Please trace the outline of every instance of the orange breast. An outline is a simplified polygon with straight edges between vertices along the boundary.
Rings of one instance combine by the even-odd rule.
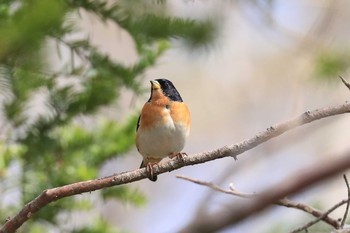
[[[158,123],[160,123],[162,122],[165,115],[163,112],[163,108],[160,106],[154,105],[150,103],[146,103],[143,108],[141,113],[140,124],[140,129],[146,129],[153,126]]]
[[[181,123],[187,126],[188,127],[190,127],[190,113],[189,109],[185,103],[181,102],[172,102],[171,106],[170,111],[171,116],[175,124],[176,123]]]
[[[162,97],[158,97],[157,99],[150,102],[145,103],[145,104],[141,112],[140,124],[140,128],[142,129],[146,129],[155,125],[156,124],[161,124],[166,118],[167,114],[164,110],[164,109],[166,105],[170,106],[170,102],[167,97],[163,96]]]
[[[155,91],[152,95],[152,100],[146,103],[141,111],[140,126],[141,129],[146,129],[155,125],[155,124],[159,124],[166,123],[169,119],[169,113],[174,123],[184,124],[186,127],[190,127],[190,113],[188,108],[186,104],[182,102],[170,101],[168,97],[167,97],[160,91]]]
[[[162,101],[164,102],[153,103],[155,102],[149,102],[145,104],[141,112],[140,127],[142,129],[146,129],[155,125],[156,124],[160,124],[165,123],[169,116],[169,112],[165,111],[166,105],[168,105],[170,113],[171,118],[173,119],[174,123],[185,124],[188,128],[190,125],[190,113],[188,108],[186,104],[182,102]]]

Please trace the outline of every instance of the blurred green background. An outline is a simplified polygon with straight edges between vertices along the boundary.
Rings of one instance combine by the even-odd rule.
[[[121,90],[128,89],[137,96],[144,91],[140,84],[142,74],[155,64],[160,55],[167,49],[171,38],[182,38],[192,46],[200,46],[213,38],[213,24],[209,21],[197,22],[193,20],[170,17],[165,12],[163,2],[121,1],[115,2],[80,0],[55,1],[25,0],[21,1],[0,1],[0,77],[1,103],[0,180],[1,184],[0,219],[4,219],[15,214],[28,202],[36,197],[42,190],[84,180],[98,178],[100,168],[112,158],[123,155],[134,146],[135,128],[138,114],[136,109],[121,120],[101,116],[101,109],[118,103]],[[47,232],[56,228],[60,231],[79,232],[118,232],[101,217],[96,217],[92,224],[84,224],[71,230],[58,224],[58,216],[62,213],[93,210],[96,201],[104,201],[112,199],[138,206],[145,204],[145,196],[136,189],[124,186],[98,192],[97,200],[81,200],[77,197],[67,198],[54,203],[37,214],[21,228],[20,232]],[[82,13],[127,31],[133,40],[139,61],[131,65],[125,65],[112,59],[89,41],[89,35],[82,34],[82,28],[78,25],[82,18]],[[85,124],[83,119],[96,119],[95,124]],[[59,57],[60,64],[50,61],[50,57]]]
[[[343,101],[349,95],[336,76],[341,75],[346,79],[349,72],[349,45],[350,31],[347,25],[350,6],[346,1],[296,1],[292,3],[277,1],[178,1],[24,0],[2,0],[0,7],[0,220],[14,215],[27,203],[46,189],[138,168],[141,158],[134,149],[135,128],[139,110],[148,97],[150,79],[165,77],[173,81],[190,107],[193,121],[191,137],[186,148],[188,153],[200,152],[242,140],[271,125],[305,111]],[[130,185],[111,188],[57,201],[41,210],[22,226],[19,232],[176,232],[195,215],[196,211],[202,211],[201,200],[205,200],[208,191],[174,179],[174,173],[164,174],[155,185],[145,181]],[[282,137],[282,142],[268,143],[236,162],[219,161],[181,170],[190,175],[224,184],[236,180],[241,187],[254,192],[265,187],[259,179],[266,179],[265,184],[273,184],[294,171],[286,172],[284,165],[297,169],[321,158],[307,155],[344,148],[344,137],[338,130],[350,125],[341,119],[335,123],[328,121]],[[302,223],[302,218],[289,225],[267,220],[266,232],[279,231]],[[219,208],[227,200],[219,195],[208,208]],[[248,232],[243,222],[236,232]],[[300,141],[301,135],[313,138],[309,141]],[[315,197],[311,194],[305,198],[315,201]],[[268,162],[261,158],[269,154]],[[270,219],[277,213],[270,213]],[[253,154],[261,154],[259,159]],[[340,199],[335,195],[334,202]],[[262,220],[258,218],[254,224]]]

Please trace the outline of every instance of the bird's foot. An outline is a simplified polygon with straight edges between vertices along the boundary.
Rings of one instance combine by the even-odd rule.
[[[153,166],[157,164],[155,163],[148,163],[146,167],[146,170],[148,179],[154,182],[157,180],[157,176],[158,175],[154,174],[154,170]]]
[[[172,159],[176,158],[177,160],[183,164],[184,162],[184,158],[188,156],[186,152],[181,152],[174,154],[171,156],[169,157]]]

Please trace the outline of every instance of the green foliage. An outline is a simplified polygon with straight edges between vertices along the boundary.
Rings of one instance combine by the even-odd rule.
[[[0,2],[0,105],[1,109],[0,138],[0,185],[2,196],[0,200],[0,223],[8,216],[16,214],[24,205],[46,189],[97,177],[102,166],[109,160],[123,155],[134,146],[135,128],[138,114],[133,114],[121,122],[101,116],[99,110],[117,104],[122,89],[139,94],[142,90],[140,77],[150,68],[156,64],[157,60],[170,45],[170,38],[181,38],[193,46],[200,46],[213,39],[214,25],[212,21],[198,22],[193,20],[173,18],[165,14],[164,3],[140,1],[62,0],[19,0],[13,1],[5,0]],[[81,10],[87,12],[126,30],[131,36],[135,43],[139,58],[135,64],[127,65],[112,59],[90,43],[89,39],[66,39],[72,34],[78,31],[74,15],[78,15]],[[94,209],[94,203],[89,200],[82,201],[77,198],[65,198],[51,204],[37,213],[22,227],[22,231],[35,233],[47,232],[52,228],[59,228],[57,214]],[[145,197],[137,190],[124,186],[96,192],[100,200],[111,199],[140,206],[145,204]],[[93,223],[71,232],[119,232],[103,219],[98,219]],[[62,48],[69,49],[71,56],[60,70],[54,72],[45,54],[55,53],[61,58]],[[47,41],[57,43],[57,50],[48,52]],[[20,193],[12,202],[6,202],[13,193]],[[86,118],[94,124],[83,124],[82,119]]]
[[[339,80],[333,77],[337,77],[347,70],[350,64],[350,60],[349,53],[344,51],[342,52],[333,51],[329,51],[327,52],[322,53],[317,57],[316,61],[316,65],[315,69],[316,77],[323,79],[332,79],[337,81]]]
[[[141,206],[145,204],[146,200],[145,196],[137,190],[133,190],[125,187],[119,187],[111,189],[106,189],[102,190],[102,194],[103,198],[108,199],[112,198],[116,198],[122,201],[126,202],[130,202],[138,206]]]
[[[112,227],[107,222],[100,218],[96,220],[92,227],[87,227],[77,230],[75,230],[71,233],[102,233],[100,232],[107,233],[128,233],[125,231],[118,230]]]
[[[134,39],[138,52],[142,54],[145,51],[150,52],[150,47],[155,46],[154,42],[159,40],[173,38],[182,38],[189,42],[194,46],[199,46],[204,45],[213,40],[215,33],[215,29],[213,21],[199,22],[193,20],[176,18],[170,17],[160,13],[165,11],[154,11],[149,12],[144,9],[153,9],[155,5],[149,5],[153,3],[146,3],[142,1],[122,1],[118,3],[111,4],[109,7],[105,1],[97,0],[84,0],[76,1],[72,0],[68,1],[71,6],[77,8],[82,7],[88,11],[94,13],[103,20],[111,20],[130,33],[130,34]]]
[[[29,1],[20,1],[20,6],[16,11],[11,14],[9,12],[13,5],[9,2],[0,4],[3,13],[0,17],[4,19],[0,21],[0,44],[1,49],[0,52],[0,63],[11,63],[17,59],[21,60],[29,58],[31,53],[38,49],[42,41],[49,32],[54,28],[59,26],[62,22],[65,11],[65,5],[60,1],[50,1],[33,0]],[[50,15],[46,13],[50,11]],[[21,53],[21,57],[17,56]]]

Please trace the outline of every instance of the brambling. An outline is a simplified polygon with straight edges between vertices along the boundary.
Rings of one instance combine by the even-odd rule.
[[[164,158],[168,156],[170,158],[178,157],[181,159],[185,153],[181,153],[190,130],[190,113],[189,109],[182,99],[179,93],[171,81],[164,79],[151,80],[151,94],[149,99],[143,107],[137,124],[136,145],[139,152],[143,157],[143,160],[140,168],[146,167],[149,179],[156,182],[157,178],[153,171],[153,166],[159,162]]]

